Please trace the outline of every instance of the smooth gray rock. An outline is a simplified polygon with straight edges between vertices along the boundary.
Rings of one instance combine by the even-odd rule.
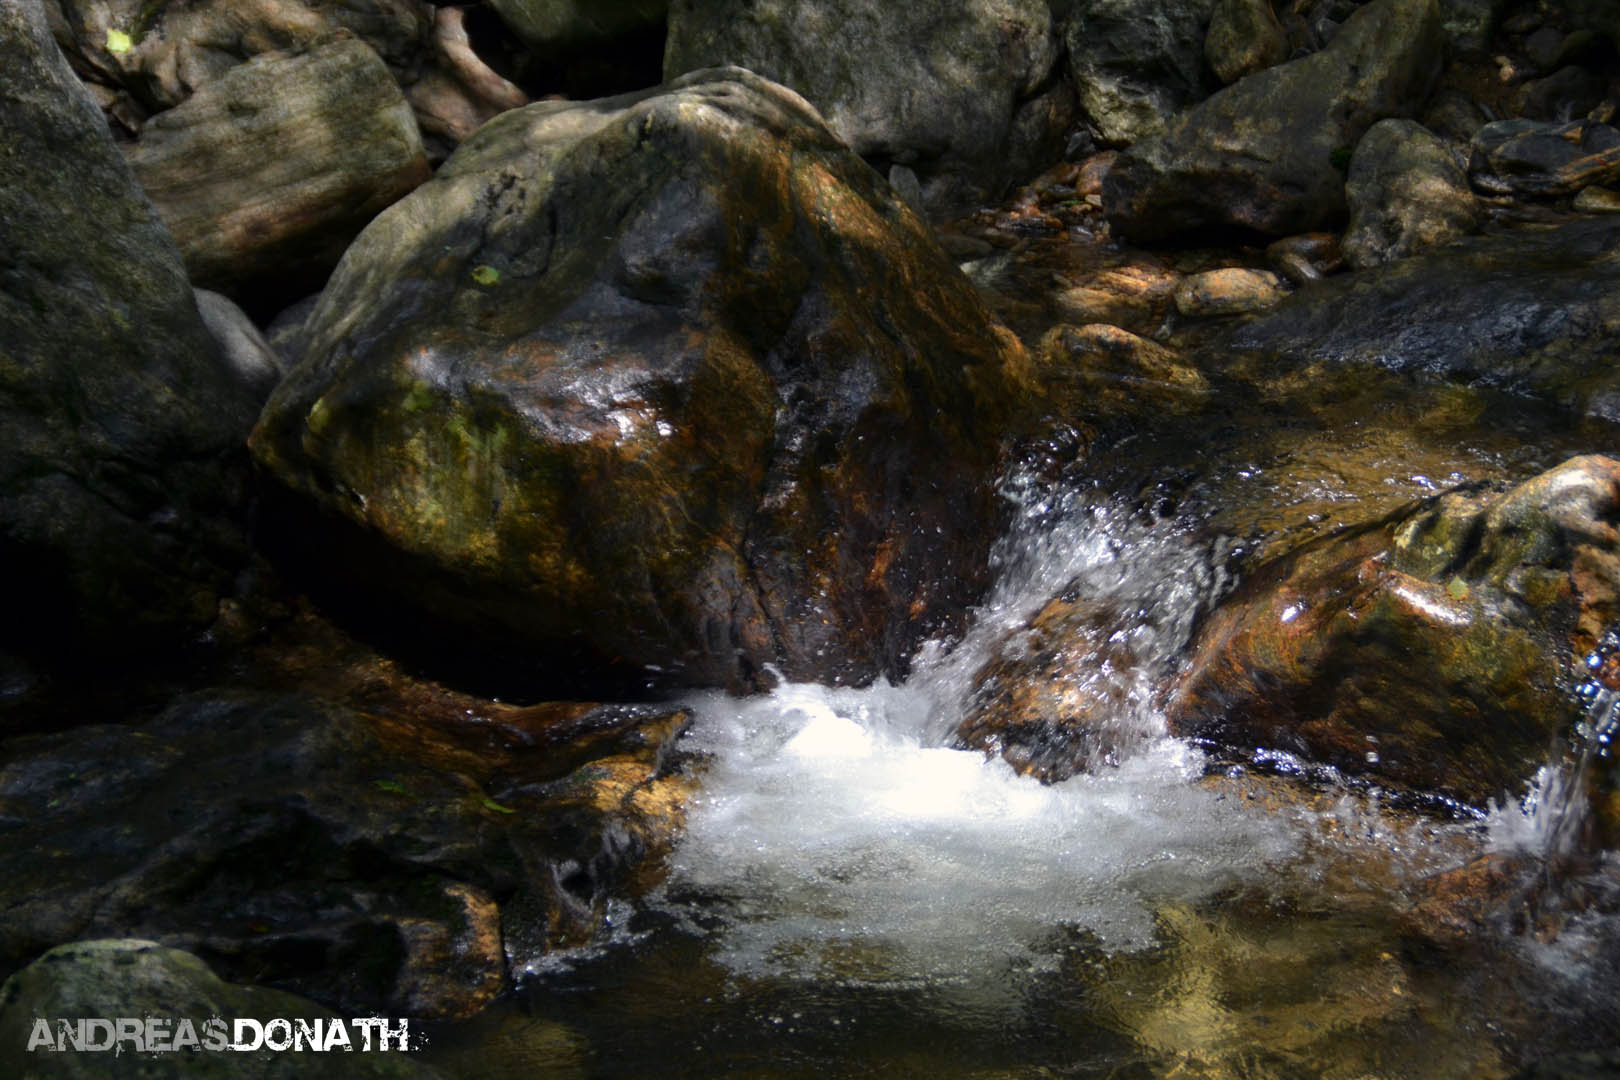
[[[325,276],[347,245],[374,215],[427,179],[431,172],[412,111],[379,57],[362,41],[341,36],[299,55],[266,53],[211,80],[183,103],[153,118],[126,152],[133,169],[177,240],[193,282],[229,294],[266,280]]]
[[[1205,82],[1204,45],[1215,0],[1091,0],[1076,6],[1065,21],[1064,40],[1081,110],[1105,144],[1128,145],[1163,133],[1176,116],[1208,95],[1215,85]]]
[[[1351,16],[1326,50],[1261,72],[1227,87],[1177,120],[1163,136],[1135,145],[1119,156],[1103,185],[1104,210],[1115,233],[1130,240],[1155,240],[1204,226],[1238,226],[1277,236],[1309,231],[1342,221],[1346,212],[1342,166],[1365,131],[1379,119],[1410,115],[1421,108],[1439,73],[1442,45],[1439,11],[1434,0],[1374,0]]]
[[[209,331],[219,345],[226,368],[244,388],[261,399],[266,398],[285,372],[285,366],[274,348],[243,310],[226,296],[204,289],[196,289],[195,293],[198,309]]]
[[[918,175],[929,209],[939,210],[998,195],[1011,184],[1028,179],[1057,159],[1074,116],[1072,94],[1060,76],[1061,43],[1046,0],[965,0],[949,4],[875,4],[862,0],[672,0],[664,70],[666,79],[706,67],[734,63],[798,91],[821,112],[834,132],[885,174],[893,163],[909,167]]]
[[[0,236],[0,593],[8,598],[1,637],[25,652],[64,638],[108,652],[146,651],[209,622],[242,551],[234,520],[242,479],[240,448],[257,406],[231,379],[198,311],[175,244],[113,143],[101,113],[62,58],[36,0],[0,0]]]
[[[1375,266],[1466,235],[1479,227],[1480,210],[1465,173],[1450,145],[1411,120],[1389,119],[1374,125],[1359,143],[1351,162],[1346,191],[1352,217],[1342,245],[1345,259],[1354,270]]]

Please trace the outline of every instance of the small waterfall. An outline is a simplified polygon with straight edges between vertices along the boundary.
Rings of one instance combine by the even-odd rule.
[[[1584,718],[1577,728],[1574,751],[1555,747],[1548,764],[1542,765],[1518,808],[1509,807],[1494,813],[1491,820],[1491,844],[1497,851],[1523,851],[1547,860],[1567,859],[1580,854],[1591,813],[1589,779],[1599,756],[1607,753],[1620,727],[1620,691],[1610,688],[1600,676],[1620,652],[1620,636],[1612,632],[1584,662],[1593,675],[1575,691],[1585,704]]]
[[[961,981],[1049,961],[1053,936],[1078,932],[1109,949],[1148,945],[1159,905],[1185,903],[1257,874],[1297,849],[1298,825],[1283,814],[1259,815],[1196,783],[1205,771],[1200,752],[1165,735],[1161,719],[1119,764],[1050,786],[1018,775],[1004,761],[946,747],[978,670],[998,641],[1070,584],[1134,614],[1134,647],[1150,663],[1165,663],[1184,646],[1197,611],[1224,583],[1191,531],[1170,521],[1144,522],[1118,506],[1080,492],[1057,493],[1026,477],[1008,486],[1019,507],[1019,525],[996,555],[999,583],[963,641],[924,649],[906,683],[850,690],[791,683],[747,700],[702,693],[687,700],[697,719],[683,745],[707,757],[703,784],[662,900],[677,917],[710,927],[719,912],[721,960],[738,972],[895,983],[914,979]],[[1129,711],[1151,713],[1145,692]]]

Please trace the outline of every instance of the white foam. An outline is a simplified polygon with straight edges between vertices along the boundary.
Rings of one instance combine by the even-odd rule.
[[[1065,934],[1078,931],[1111,948],[1135,948],[1151,941],[1155,907],[1205,895],[1294,851],[1298,824],[1280,815],[1255,814],[1194,783],[1204,770],[1200,753],[1166,735],[1145,694],[1127,703],[1119,723],[1142,736],[1118,764],[1050,787],[1018,775],[1002,760],[941,745],[958,720],[974,674],[995,643],[1068,583],[1137,613],[1132,639],[1145,665],[1162,664],[1185,644],[1197,606],[1214,586],[1207,557],[1171,528],[1158,529],[1077,499],[1034,503],[1013,541],[1000,552],[1001,584],[965,640],[952,649],[928,649],[903,687],[881,683],[859,690],[788,684],[749,700],[704,693],[687,701],[697,718],[685,745],[710,756],[665,895],[676,914],[725,912],[719,958],[741,973],[885,981],[980,980],[998,970],[1042,963]]]

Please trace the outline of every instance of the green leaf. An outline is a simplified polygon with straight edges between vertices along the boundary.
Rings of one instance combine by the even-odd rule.
[[[1463,600],[1469,595],[1469,586],[1459,577],[1453,578],[1447,587],[1448,594],[1455,600]]]
[[[390,780],[378,780],[374,782],[376,788],[383,791],[403,795],[408,794],[404,786],[396,781]]]
[[[499,271],[490,265],[479,265],[472,270],[471,275],[474,281],[481,286],[492,286],[499,282],[501,276]]]
[[[107,32],[106,48],[109,53],[120,54],[128,53],[133,47],[133,41],[127,33],[116,29],[109,28]]]
[[[518,811],[502,805],[487,796],[482,799],[482,806],[487,809],[504,814],[514,814]]]

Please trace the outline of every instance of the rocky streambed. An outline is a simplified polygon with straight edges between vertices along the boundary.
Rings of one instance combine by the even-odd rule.
[[[968,3],[949,13],[848,1],[563,5],[1,3],[0,570],[10,604],[0,643],[0,1019],[0,1074],[309,1075],[334,1063],[300,1056],[30,1052],[33,1017],[215,1012],[408,1017],[430,1041],[378,1075],[1608,1076],[1620,1069],[1620,775],[1609,748],[1620,717],[1620,242],[1616,27],[1604,9],[1546,3]]]

